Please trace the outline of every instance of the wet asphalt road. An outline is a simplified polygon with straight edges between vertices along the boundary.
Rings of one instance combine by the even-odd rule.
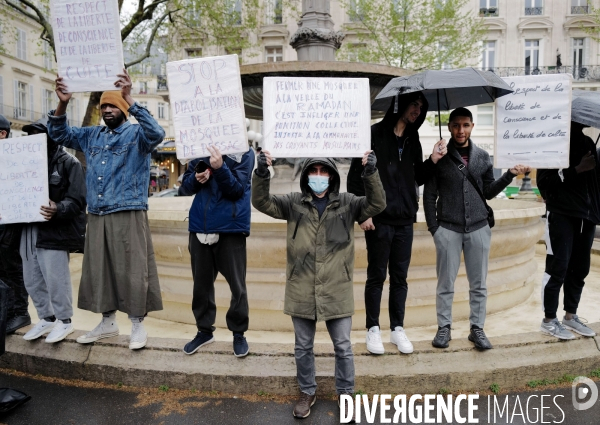
[[[266,397],[254,397],[256,401],[230,397],[209,396],[185,391],[150,389],[145,390],[131,389],[123,391],[117,388],[85,388],[48,382],[29,377],[0,373],[0,387],[11,387],[22,391],[32,396],[32,400],[11,412],[0,416],[0,424],[13,425],[36,425],[73,424],[102,425],[109,424],[162,425],[213,424],[217,425],[292,424],[339,424],[339,411],[334,400],[319,399],[308,418],[301,421],[292,417],[293,402],[284,400],[270,400]],[[570,425],[600,425],[600,399],[590,410],[578,411],[573,408],[571,398],[571,388],[503,395],[498,396],[497,402],[501,410],[508,396],[507,409],[500,415],[498,409],[494,420],[493,401],[488,422],[487,396],[475,401],[478,408],[474,416],[480,423],[513,424],[542,423],[540,415],[541,395],[545,395],[543,423],[559,423]],[[461,415],[466,416],[467,402],[462,402]],[[378,411],[374,423],[381,423]],[[366,423],[363,410],[361,423]],[[393,416],[393,411],[387,415],[390,420]],[[431,414],[435,418],[436,412],[435,408]],[[407,419],[407,423],[419,423]]]

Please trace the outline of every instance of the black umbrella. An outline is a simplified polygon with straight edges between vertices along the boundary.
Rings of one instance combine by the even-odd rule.
[[[378,95],[370,108],[377,111],[387,111],[391,105],[392,98],[395,98],[395,112],[397,112],[397,97],[404,94],[421,91],[429,103],[429,108],[433,110],[438,109],[438,117],[441,110],[448,110],[468,106],[494,102],[496,98],[509,94],[513,91],[507,83],[490,71],[483,71],[472,68],[464,68],[455,70],[430,70],[406,77],[396,77],[389,82]],[[441,119],[438,119],[439,128],[441,140]]]

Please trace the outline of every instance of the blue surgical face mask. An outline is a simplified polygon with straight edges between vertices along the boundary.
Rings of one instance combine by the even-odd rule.
[[[316,195],[319,195],[329,188],[329,176],[308,175],[308,185]]]

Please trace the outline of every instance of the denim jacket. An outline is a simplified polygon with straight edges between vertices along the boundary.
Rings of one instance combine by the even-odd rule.
[[[50,111],[48,125],[49,136],[58,144],[84,152],[87,163],[86,178],[88,211],[93,214],[102,215],[127,210],[148,210],[148,186],[150,179],[150,155],[153,150],[163,139],[165,135],[164,131],[145,108],[136,103],[129,108],[129,113],[136,118],[140,125],[126,121],[117,128],[112,130],[105,126],[97,126],[80,128],[67,126],[66,115],[55,117],[54,111]]]

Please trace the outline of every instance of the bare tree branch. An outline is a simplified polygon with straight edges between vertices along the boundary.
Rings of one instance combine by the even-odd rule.
[[[121,31],[121,37],[123,41],[129,36],[134,29],[144,21],[152,19],[156,8],[163,4],[169,0],[155,0],[150,4],[144,8],[144,0],[139,0],[138,8],[134,14],[132,15],[130,20],[127,24]]]
[[[44,14],[37,6],[37,5],[28,0],[19,0],[19,4],[20,3],[28,7],[34,11],[35,15],[29,12],[11,0],[5,0],[5,3],[20,13],[28,17],[38,23],[42,26],[42,31],[41,38],[47,41],[50,45],[53,51],[55,50],[54,45],[53,30],[52,26]],[[46,37],[43,35],[46,34]]]
[[[168,11],[163,14],[156,22],[149,37],[147,42],[145,51],[143,55],[132,61],[124,65],[128,68],[141,62],[147,58],[151,56],[151,48],[155,37],[157,33],[159,28],[164,20],[172,13],[176,12],[177,10],[174,11]]]

